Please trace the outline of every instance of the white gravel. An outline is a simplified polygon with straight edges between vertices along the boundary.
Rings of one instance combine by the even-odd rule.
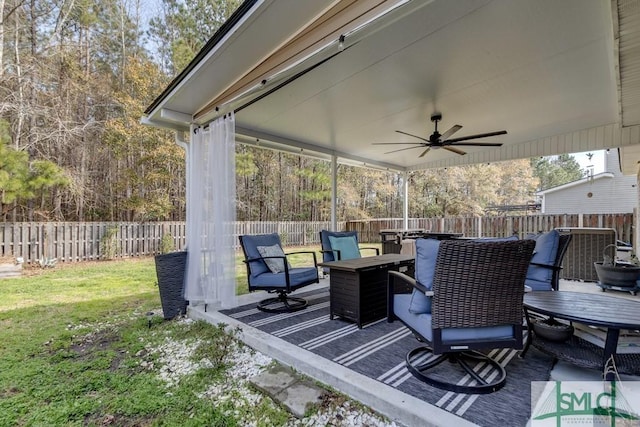
[[[261,373],[274,362],[270,357],[257,352],[237,342],[226,362],[233,366],[227,370],[227,381],[210,385],[208,389],[198,396],[203,399],[209,399],[218,404],[227,403],[230,408],[228,415],[247,418],[241,421],[243,426],[256,426],[260,415],[254,409],[267,398],[270,405],[276,405],[268,397],[250,388],[248,379]],[[157,371],[159,376],[167,385],[167,393],[178,384],[181,378],[195,372],[199,369],[213,366],[209,360],[192,361],[191,357],[200,342],[196,340],[189,341],[172,339],[167,337],[159,346],[146,348],[146,352],[157,355],[156,364],[145,360],[142,353],[140,365],[144,368]],[[352,427],[399,427],[396,423],[386,421],[351,401],[340,399],[335,399],[337,403],[328,405],[309,417],[301,419],[290,416],[286,427],[313,427],[317,426]],[[182,322],[191,322],[191,319],[181,319]],[[263,425],[265,420],[260,420]]]

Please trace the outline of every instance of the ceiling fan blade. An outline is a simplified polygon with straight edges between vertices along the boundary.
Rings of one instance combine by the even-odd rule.
[[[416,138],[426,142],[430,142],[430,140],[422,137],[405,132],[398,130],[396,130],[396,132],[402,134]]]
[[[477,139],[486,137],[502,135],[507,134],[507,130],[501,130],[503,131],[499,131],[487,133],[472,135],[464,137],[449,139],[442,142],[447,142],[447,143],[463,141],[474,139]]]
[[[421,146],[416,146],[412,147],[409,147],[400,149],[387,152],[383,153],[385,154],[389,154],[402,151],[408,150],[410,149],[421,148]]]
[[[460,155],[465,155],[466,153],[465,151],[455,148],[452,146],[443,146],[442,148],[449,151],[453,152]]]
[[[371,144],[374,145],[421,145],[424,143],[420,142],[383,142],[375,143],[375,142]]]
[[[428,147],[417,157],[421,158],[425,156],[430,150],[430,147]]]
[[[450,145],[448,140],[447,142],[442,145],[447,146],[488,146],[499,147],[503,145],[502,143],[479,142],[464,142],[452,143]]]
[[[462,128],[462,126],[456,124],[448,130],[442,134],[440,138],[441,140],[445,140],[458,131]]]

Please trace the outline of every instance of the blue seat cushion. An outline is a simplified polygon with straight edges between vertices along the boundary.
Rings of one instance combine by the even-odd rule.
[[[433,288],[433,280],[435,272],[436,260],[439,249],[440,240],[418,238],[415,243],[416,249],[415,272],[415,280],[430,290]]]
[[[275,274],[270,272],[266,272],[258,275],[252,275],[250,282],[252,287],[271,288],[286,288],[286,276],[284,272]],[[312,267],[306,267],[302,268],[297,267],[289,269],[290,284],[292,288],[318,280],[318,272],[316,268]]]
[[[460,328],[450,328],[442,330],[442,341],[445,345],[449,342],[466,341],[499,340],[513,338],[514,334],[514,328],[510,325],[497,325],[499,326]],[[431,313],[412,314],[409,310],[412,294],[394,294],[393,313],[408,326],[430,342],[433,342],[432,317]]]
[[[344,260],[360,258],[361,256],[357,242],[355,236],[328,236],[332,250],[336,251],[340,251],[340,260]],[[334,259],[338,259],[338,255],[334,251]]]
[[[542,281],[530,279],[526,279],[525,281],[525,285],[530,287],[533,291],[549,291],[553,290],[551,281]]]
[[[536,244],[531,262],[552,266],[555,262],[559,246],[560,235],[557,230],[553,230],[541,234],[535,237]],[[543,283],[549,283],[548,289],[551,289],[551,281],[553,273],[552,269],[531,264],[528,269],[525,284],[532,287],[534,290]]]
[[[243,245],[247,258],[261,258],[262,256],[258,250],[258,246],[271,246],[276,245],[281,246],[279,235],[275,233],[271,234],[259,235],[248,235],[242,236]],[[270,271],[266,263],[262,260],[258,260],[254,261],[250,261],[249,264],[252,275],[259,275],[265,272],[270,272]]]

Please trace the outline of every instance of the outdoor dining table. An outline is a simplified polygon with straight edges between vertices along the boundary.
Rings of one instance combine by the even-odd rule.
[[[564,291],[538,291],[525,293],[523,306],[528,326],[531,326],[530,313],[536,313],[587,325],[607,329],[603,349],[574,335],[567,342],[555,342],[538,338],[533,340],[531,332],[527,336],[527,340],[523,354],[524,355],[530,344],[544,352],[578,366],[604,371],[612,356],[618,373],[640,375],[640,353],[627,353],[623,354],[618,352],[618,343],[621,330],[640,330],[640,302],[606,295]],[[607,370],[605,379],[609,381],[615,379],[616,372]]]

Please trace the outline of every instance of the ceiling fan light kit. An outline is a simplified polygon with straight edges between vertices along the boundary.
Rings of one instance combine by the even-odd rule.
[[[455,138],[449,138],[463,127],[456,124],[441,135],[438,131],[438,122],[442,120],[442,113],[435,113],[431,115],[431,121],[435,123],[435,128],[433,133],[427,138],[422,137],[398,130],[395,132],[419,139],[421,142],[404,142],[382,143],[373,143],[373,145],[415,145],[412,147],[408,147],[390,151],[384,154],[390,154],[396,152],[417,148],[424,148],[424,151],[418,157],[423,157],[432,149],[437,149],[442,148],[448,151],[461,155],[467,154],[461,149],[455,147],[458,146],[475,146],[498,147],[502,146],[502,143],[481,142],[467,142],[467,141],[484,138],[507,134],[506,130],[497,131],[486,133],[471,135],[465,137]]]

